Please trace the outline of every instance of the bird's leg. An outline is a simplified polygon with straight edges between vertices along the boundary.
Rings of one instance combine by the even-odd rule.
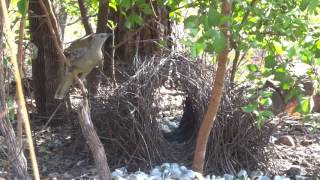
[[[80,86],[80,88],[82,92],[83,96],[88,96],[88,91],[83,82],[81,79],[81,77],[80,79],[77,75],[75,78],[78,83]]]
[[[80,76],[80,78],[86,85],[86,76],[90,73],[88,72],[84,72],[86,73],[82,73]]]

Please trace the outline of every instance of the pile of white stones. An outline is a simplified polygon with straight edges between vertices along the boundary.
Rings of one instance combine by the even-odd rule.
[[[235,179],[244,180],[248,180],[252,179],[257,180],[272,180],[270,179],[279,180],[290,180],[290,177],[276,176],[272,178],[268,175],[264,175],[262,171],[254,171],[249,174],[245,170],[241,170],[236,176],[228,174],[224,174],[223,176],[219,176],[211,175],[204,176],[199,173],[193,171],[189,169],[182,165],[178,165],[177,163],[164,163],[160,166],[156,166],[148,174],[144,172],[139,171],[132,173],[128,173],[127,169],[124,167],[117,169],[112,172],[112,179],[117,180],[177,180],[192,180],[196,179],[201,180],[237,180]]]

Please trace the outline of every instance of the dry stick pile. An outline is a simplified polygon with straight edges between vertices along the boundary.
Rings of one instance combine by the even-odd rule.
[[[172,162],[183,163],[189,166],[192,160],[197,130],[205,113],[212,85],[212,71],[203,67],[180,56],[171,55],[164,58],[151,58],[143,62],[137,70],[135,75],[131,77],[112,92],[102,92],[105,94],[92,102],[92,113],[94,122],[101,139],[104,143],[106,147],[109,164],[112,169],[125,166],[131,170],[145,170],[153,166],[158,165],[164,162]],[[250,114],[242,112],[241,108],[245,103],[243,96],[244,89],[239,88],[231,92],[226,85],[221,107],[214,125],[214,129],[209,142],[205,167],[207,173],[214,173],[218,174],[227,172],[234,173],[241,168],[251,169],[255,167],[259,164],[264,162],[265,158],[264,148],[268,141],[269,137],[268,131],[259,131],[254,125],[255,118]],[[174,85],[173,87],[184,92],[186,96],[190,101],[192,114],[194,119],[191,130],[192,136],[183,142],[170,142],[165,138],[158,121],[160,109],[156,91],[159,87],[164,86],[166,81],[171,81]]]

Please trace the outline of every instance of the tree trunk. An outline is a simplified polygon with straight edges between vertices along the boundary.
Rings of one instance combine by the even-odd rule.
[[[87,9],[85,5],[83,0],[78,0],[79,7],[81,16],[81,20],[83,25],[85,29],[86,34],[89,35],[87,34],[92,34],[93,32],[92,28],[89,22],[88,14],[87,13]]]
[[[6,106],[5,93],[4,71],[3,62],[3,48],[0,48],[0,134],[4,136],[6,145],[7,145],[8,149],[8,160],[12,163],[11,165],[13,169],[14,177],[11,178],[14,179],[28,179],[29,177],[27,170],[27,163],[23,150],[20,150],[16,140],[16,137],[12,126],[9,120],[8,114],[8,110]],[[3,18],[1,12],[0,15],[0,47],[3,47]]]
[[[106,27],[108,18],[108,14],[109,12],[108,7],[109,1],[107,0],[99,0],[99,9],[97,23],[97,28],[96,33],[102,33],[107,32],[107,28]],[[95,68],[94,68],[88,76],[87,78],[87,82],[89,94],[91,97],[95,95],[97,92],[100,81],[99,74],[99,69]]]
[[[232,63],[231,75],[230,76],[230,83],[233,88],[235,81],[234,83],[236,73],[237,71],[239,60],[240,56],[240,52],[236,47],[235,50],[235,57]]]
[[[202,122],[198,133],[195,152],[194,155],[193,166],[193,170],[203,174],[204,163],[208,139],[215,120],[217,112],[219,107],[222,94],[224,86],[224,82],[226,71],[226,67],[229,50],[229,45],[217,56],[218,62],[218,66],[214,81],[211,97],[206,114]],[[223,15],[228,17],[230,13],[230,5],[228,0],[222,0],[222,7],[221,7]],[[229,27],[227,23],[225,23],[220,28],[224,35],[227,43],[229,41]]]
[[[64,34],[67,21],[68,14],[67,13],[65,7],[65,6],[61,1],[61,5],[59,2],[59,6],[57,12],[56,11],[57,17],[57,22],[58,20],[59,27],[61,31],[61,37],[62,41],[64,38]]]
[[[164,38],[169,36],[171,32],[171,24],[169,20],[169,11],[167,7],[161,7],[156,5],[158,4],[153,4],[155,12],[154,10],[155,15],[151,15],[143,17],[145,24],[140,27],[129,29],[125,26],[126,18],[120,12],[116,12],[110,9],[110,19],[117,23],[117,27],[115,30],[115,59],[116,79],[120,82],[124,81],[129,77],[126,75],[133,75],[133,61],[135,57],[141,58],[139,60],[144,60],[144,57],[150,57],[160,52],[159,44],[162,42],[168,42],[168,39]],[[112,69],[110,68],[112,65],[111,56],[106,56],[105,60],[104,69],[107,76],[111,77],[112,73]],[[106,48],[110,47],[111,47],[111,42],[106,41]],[[107,53],[111,54],[110,48],[107,51]],[[167,47],[169,47],[171,43],[167,43]],[[128,13],[131,11],[135,11],[135,9],[131,9]]]
[[[35,59],[32,60],[32,70],[33,84],[35,97],[37,109],[39,114],[49,117],[58,105],[59,101],[55,100],[54,97],[55,91],[60,79],[61,74],[62,76],[61,70],[63,66],[63,62],[59,61],[60,58],[58,54],[58,51],[54,45],[53,38],[46,23],[44,23],[45,21],[44,13],[40,5],[37,0],[30,0],[30,10],[29,19],[30,25],[31,41],[37,46],[38,50],[38,54]],[[53,121],[52,125],[57,126],[62,124],[61,118],[57,118]],[[49,3],[47,0],[43,0],[48,10],[50,7]],[[65,112],[65,108],[61,108],[60,112]]]

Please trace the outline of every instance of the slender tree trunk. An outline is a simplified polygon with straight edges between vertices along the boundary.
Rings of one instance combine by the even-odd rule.
[[[87,9],[83,0],[78,0],[79,7],[81,16],[82,23],[85,29],[86,34],[89,35],[87,34],[92,34],[93,32],[93,30],[90,23],[89,22],[88,14],[87,13]]]
[[[38,54],[35,57],[37,58],[32,60],[32,68],[33,86],[35,101],[38,113],[44,115],[46,112],[46,91],[45,62],[45,47],[42,45],[47,41],[48,37],[49,36],[45,36],[45,28],[46,28],[40,17],[36,17],[38,16],[42,16],[44,13],[41,11],[39,6],[37,0],[30,0],[29,3],[29,7],[30,9],[29,14],[29,18],[31,38],[31,42],[35,44],[38,50]]]
[[[8,114],[8,110],[6,105],[5,94],[4,70],[3,63],[3,48],[0,48],[0,134],[4,135],[6,146],[7,144],[8,150],[8,156],[9,154],[8,160],[12,163],[11,166],[13,169],[14,177],[12,178],[21,179],[28,179],[29,177],[27,170],[27,163],[23,150],[20,149],[16,140],[16,137],[12,126],[9,120]],[[3,47],[3,19],[1,11],[0,14],[0,47]]]
[[[214,81],[213,88],[210,101],[209,103],[207,112],[202,122],[198,133],[195,152],[194,155],[193,166],[193,170],[198,172],[203,173],[207,144],[211,130],[213,126],[220,103],[223,90],[224,86],[224,82],[226,71],[226,67],[229,50],[229,45],[218,55],[218,66]],[[222,14],[225,16],[229,16],[230,12],[230,5],[228,0],[222,0]],[[220,28],[224,35],[227,43],[229,41],[229,27],[227,23],[225,23]]]
[[[99,7],[97,23],[97,28],[96,32],[99,33],[107,32],[107,28],[106,24],[107,24],[109,10],[108,8],[109,0],[99,0]]]
[[[143,60],[147,57],[162,53],[163,48],[159,48],[159,44],[162,44],[162,42],[167,42],[169,40],[165,38],[170,36],[171,30],[171,24],[169,18],[169,12],[168,8],[152,3],[153,7],[153,14],[144,17],[144,25],[135,28],[129,29],[125,26],[126,18],[120,12],[116,12],[111,9],[110,8],[109,19],[117,23],[117,27],[114,32],[115,44],[115,51],[114,60],[116,72],[116,78],[118,82],[123,82],[129,77],[126,75],[131,75],[134,73],[133,69],[133,61],[136,56],[142,60]],[[112,61],[111,56],[106,56],[104,67],[105,72],[107,76],[111,77],[113,72],[111,68],[112,66]],[[128,14],[132,12],[136,12],[135,8],[128,10]],[[111,42],[106,42],[107,47],[111,47]],[[168,42],[166,47],[171,47]],[[111,54],[110,48],[107,52]]]
[[[78,113],[79,117],[79,121],[81,126],[82,132],[89,146],[93,156],[97,169],[99,176],[100,180],[111,180],[111,174],[107,160],[106,154],[103,146],[97,134],[92,122],[91,117],[90,110],[88,102],[88,99],[85,97],[81,106]]]
[[[57,20],[60,28],[61,34],[61,38],[63,41],[64,37],[64,34],[67,21],[67,19],[68,15],[66,11],[65,6],[63,3],[65,1],[61,0],[59,3],[59,6],[57,12],[56,11],[57,16]]]
[[[97,23],[97,28],[96,33],[102,33],[107,32],[107,26],[108,14],[109,10],[108,9],[108,5],[109,1],[107,0],[99,0],[99,7]],[[98,87],[100,82],[99,75],[99,69],[96,68],[91,71],[92,72],[88,75],[87,80],[88,90],[91,97],[95,95],[97,92]]]
[[[231,75],[230,76],[230,83],[233,88],[233,86],[235,77],[237,70],[239,60],[240,56],[240,51],[237,49],[235,49],[235,57],[232,63]]]

